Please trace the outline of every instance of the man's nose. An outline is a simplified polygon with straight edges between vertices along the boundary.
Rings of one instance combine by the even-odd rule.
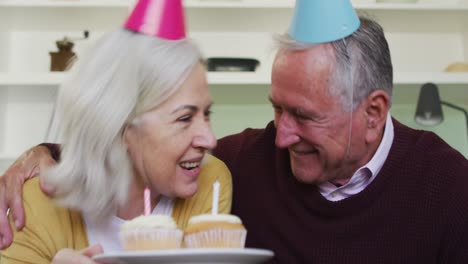
[[[277,128],[275,143],[277,147],[282,148],[286,148],[300,141],[300,137],[297,134],[298,130],[297,125],[293,117],[292,117],[287,113],[283,113],[276,117],[275,120],[276,130]]]

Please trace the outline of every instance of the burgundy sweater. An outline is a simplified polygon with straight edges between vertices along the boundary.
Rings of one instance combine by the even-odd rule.
[[[233,176],[233,213],[242,219],[248,231],[246,247],[271,249],[276,253],[272,263],[424,263],[468,263],[468,160],[433,133],[411,129],[394,120],[395,137],[389,155],[378,176],[365,190],[349,198],[336,202],[329,201],[322,197],[316,186],[298,182],[290,171],[288,152],[275,147],[275,128],[271,122],[265,129],[248,129],[238,134],[226,137],[220,140],[214,154],[226,163]]]

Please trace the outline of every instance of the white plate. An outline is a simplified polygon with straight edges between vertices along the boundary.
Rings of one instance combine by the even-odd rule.
[[[197,263],[201,264],[218,263],[230,264],[251,263],[261,263],[273,257],[274,253],[270,250],[247,248],[240,249],[220,248],[208,248],[204,249],[184,249],[166,250],[144,251],[135,251],[111,252],[98,255],[93,257],[94,260],[105,264],[138,264],[165,263],[169,264],[182,263]]]

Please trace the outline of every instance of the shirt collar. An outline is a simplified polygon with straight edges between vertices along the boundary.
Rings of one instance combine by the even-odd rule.
[[[388,113],[381,143],[380,144],[370,161],[358,169],[353,175],[349,182],[342,186],[338,187],[329,182],[325,182],[318,185],[320,193],[327,199],[335,201],[343,199],[360,192],[363,190],[373,181],[380,171],[388,156],[394,137],[394,129],[392,119],[390,113]]]
[[[382,140],[376,152],[372,158],[368,163],[362,167],[367,168],[372,172],[372,177],[371,182],[380,171],[384,163],[388,156],[393,141],[394,135],[394,129],[392,119],[389,112],[387,115],[386,123]]]

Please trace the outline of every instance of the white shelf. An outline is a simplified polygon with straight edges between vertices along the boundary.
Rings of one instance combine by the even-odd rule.
[[[365,10],[397,10],[402,11],[406,10],[423,11],[435,11],[433,10],[440,11],[463,11],[468,10],[468,4],[463,2],[455,3],[453,1],[448,3],[440,0],[440,3],[381,3],[359,4],[355,4],[354,7],[358,9]]]
[[[0,175],[1,177],[6,170],[17,158],[12,155],[4,155],[0,154]]]
[[[446,84],[450,85],[455,84],[468,84],[468,73],[456,73],[434,72],[395,72],[394,77],[394,82],[396,85],[401,84],[420,84],[423,82],[432,82],[440,84]],[[57,86],[62,83],[65,77],[66,73],[56,72],[51,72],[49,73],[0,73],[0,86],[14,86]],[[270,74],[261,72],[208,72],[208,83],[214,85],[231,85],[246,85],[250,84],[259,85],[270,85]]]
[[[195,8],[263,8],[261,9],[269,8],[267,9],[276,8],[285,8],[290,9],[294,7],[295,0],[185,0],[184,3],[186,7]]]
[[[468,4],[465,0],[456,1],[452,0],[414,3],[379,3],[355,0],[353,6],[358,9],[365,10],[436,10],[459,11],[468,10]],[[133,0],[0,0],[0,7],[127,7],[135,1]],[[185,0],[184,5],[189,8],[260,8],[264,9],[279,8],[293,9],[295,0]]]
[[[208,74],[208,83],[217,85],[222,84],[270,84],[270,74],[266,73],[265,74],[252,72],[232,72],[228,73],[210,72]]]
[[[108,7],[127,7],[135,1],[133,0],[0,0],[0,6],[9,7],[95,7],[99,6]],[[293,8],[295,0],[185,0],[183,4],[187,7],[192,8]]]
[[[394,72],[394,84],[420,84],[423,82],[432,82],[440,84],[468,84],[468,73],[457,73],[435,72]]]
[[[20,154],[16,155],[15,155],[12,153],[0,153],[0,160],[13,160],[17,159]]]
[[[64,81],[65,74],[61,72],[53,73],[55,72],[38,73],[40,72],[33,73],[35,72],[23,72],[21,73],[0,73],[0,86],[51,86],[58,85]]]
[[[130,0],[0,0],[0,7],[128,7],[130,3]]]
[[[468,2],[465,0],[420,0],[420,2],[412,3],[379,3],[369,0],[352,0],[353,5],[356,9],[369,10],[438,10],[436,11],[445,10],[457,11],[464,10],[468,10]],[[290,9],[294,8],[295,0],[185,0],[185,6],[189,7],[212,8],[261,8],[263,9],[268,8],[286,8]]]
[[[0,90],[2,86],[57,86],[62,83],[67,73],[49,73],[0,73]],[[208,82],[211,84],[251,84],[270,84],[270,78],[269,74],[261,74],[252,72],[230,73],[216,73],[210,72],[208,75]]]

